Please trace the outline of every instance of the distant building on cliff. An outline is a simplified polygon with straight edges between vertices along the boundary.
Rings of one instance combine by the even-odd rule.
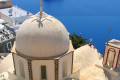
[[[5,53],[10,53],[12,48],[12,46],[15,40],[15,31],[13,29],[6,25],[5,24],[4,20],[0,19],[0,56],[4,54]]]
[[[12,0],[4,0],[0,1],[0,18],[4,20],[5,20],[6,23],[7,21],[11,28],[12,28],[16,30],[17,30],[22,23],[28,18],[33,15],[32,14],[32,13],[26,11],[16,6],[13,6],[12,4]]]
[[[11,49],[8,49],[8,46],[12,48],[13,43],[15,40],[15,34],[17,31],[20,25],[33,14],[22,9],[17,7],[18,6],[13,6],[12,4],[12,0],[0,0],[0,53],[6,53],[10,52]],[[6,23],[3,25],[1,24]]]

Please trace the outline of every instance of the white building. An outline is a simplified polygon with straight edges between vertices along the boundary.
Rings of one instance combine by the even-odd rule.
[[[0,9],[0,18],[4,20],[6,21],[4,22],[8,22],[8,24],[17,30],[20,25],[28,18],[33,15],[31,13],[26,11],[22,9],[17,7],[18,6],[11,6],[7,5],[7,3],[11,2],[13,1],[11,0],[9,1],[1,1],[6,3],[6,6],[6,7]],[[0,1],[0,3],[1,3],[1,2]],[[12,4],[13,3],[11,3],[11,4]],[[7,6],[8,6],[8,7],[7,8]]]
[[[10,23],[8,24],[15,27],[20,25],[28,18],[32,15],[32,14],[26,11],[21,9],[16,6],[13,6],[9,8],[0,9],[0,18],[4,20],[6,20],[4,21]],[[11,10],[11,13],[8,12]]]
[[[68,76],[72,74],[73,60],[73,49],[71,44],[68,43],[70,43],[69,36],[68,32],[64,26],[60,21],[53,17],[45,13],[42,13],[42,18],[40,22],[39,21],[38,22],[40,13],[37,13],[37,14],[31,17],[24,22],[20,27],[17,33],[16,38],[16,45],[12,48],[16,50],[13,51],[13,58],[15,67],[15,71],[16,75],[21,77],[25,79],[26,80],[62,80],[66,78]]]
[[[113,68],[117,69],[117,67],[120,67],[120,41],[115,39],[112,39],[112,40],[107,43],[106,42],[105,48],[104,59],[103,64],[107,65]]]

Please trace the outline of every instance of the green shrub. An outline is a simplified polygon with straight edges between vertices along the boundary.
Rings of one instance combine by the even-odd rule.
[[[85,39],[81,36],[78,35],[74,33],[70,35],[70,39],[72,42],[74,49],[76,49],[82,46],[83,45],[84,45],[89,42],[86,42],[87,39],[85,37]]]

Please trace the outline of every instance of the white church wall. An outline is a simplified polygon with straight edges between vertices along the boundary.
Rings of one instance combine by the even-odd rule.
[[[46,74],[47,80],[55,80],[55,67],[54,60],[33,60],[32,63],[32,68],[33,80],[42,80],[41,77],[41,66],[46,66]]]
[[[14,58],[15,62],[14,60],[15,63],[16,75],[20,77],[21,77],[20,71],[20,67],[19,62],[20,60],[23,64],[23,69],[24,67],[23,71],[24,69],[25,80],[29,80],[29,75],[28,71],[29,73],[28,68],[28,64],[27,60],[15,54],[14,53]]]
[[[62,80],[68,76],[71,75],[72,70],[71,72],[71,70],[73,65],[72,62],[72,55],[73,53],[72,52],[64,56],[59,59],[59,66],[58,73],[59,71],[58,76],[58,80]],[[67,74],[67,76],[63,78],[63,71],[62,67],[65,60],[67,65],[66,67],[67,71],[66,69],[67,73],[66,76]]]
[[[106,62],[107,54],[109,49],[114,49],[116,52],[115,58],[114,59],[114,63],[113,61],[114,65],[113,63],[113,68],[116,68],[116,64],[118,55],[119,53],[119,49],[111,46],[108,46],[106,45],[105,51],[103,64],[107,63]],[[108,56],[109,58],[110,53]]]

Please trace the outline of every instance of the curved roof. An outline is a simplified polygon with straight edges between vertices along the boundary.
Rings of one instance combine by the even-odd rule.
[[[34,57],[52,57],[61,55],[67,52],[69,48],[69,36],[68,32],[64,26],[60,21],[53,17],[45,13],[43,13],[41,21],[40,21],[39,17],[40,13],[37,13],[37,14],[31,17],[24,22],[20,27],[17,33],[16,38],[16,50],[22,54],[27,56]]]

